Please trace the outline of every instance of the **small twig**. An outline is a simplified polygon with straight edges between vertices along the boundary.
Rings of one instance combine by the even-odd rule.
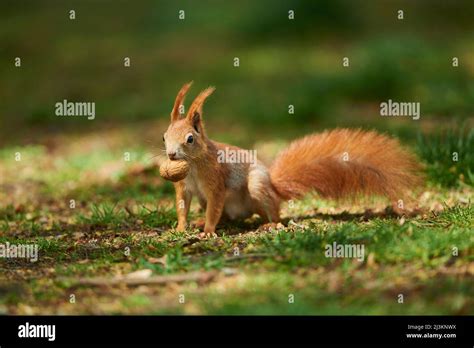
[[[142,208],[148,211],[149,215],[150,214],[155,212],[151,210],[144,205],[142,205]]]
[[[160,285],[170,283],[180,283],[189,281],[206,282],[211,281],[219,273],[216,271],[211,271],[209,272],[192,272],[183,274],[179,274],[159,276],[154,276],[142,279],[130,278],[123,276],[112,278],[100,277],[76,279],[64,278],[58,279],[61,281],[74,283],[70,287],[83,285],[94,286],[108,286],[124,284],[132,286],[143,285]]]
[[[261,258],[265,258],[270,256],[270,254],[260,253],[254,253],[252,254],[245,254],[237,255],[225,258],[224,261],[227,262],[231,262],[239,260],[248,259],[250,259],[255,258],[253,259]]]

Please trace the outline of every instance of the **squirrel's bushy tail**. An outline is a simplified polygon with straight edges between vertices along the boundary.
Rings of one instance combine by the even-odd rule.
[[[314,191],[324,197],[336,199],[361,195],[381,195],[390,197],[394,201],[403,198],[408,191],[416,188],[421,182],[420,171],[421,167],[415,155],[404,150],[396,139],[371,131],[343,129],[337,129],[317,134],[313,134],[294,141],[276,159],[270,168],[271,181],[280,197],[284,199],[298,198],[309,192]]]

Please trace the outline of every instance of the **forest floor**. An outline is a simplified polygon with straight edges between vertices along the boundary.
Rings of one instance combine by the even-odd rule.
[[[200,240],[194,228],[182,233],[174,230],[176,223],[173,188],[161,179],[146,146],[134,146],[137,134],[113,129],[108,131],[52,138],[48,144],[5,148],[0,151],[2,177],[0,196],[0,245],[29,244],[39,246],[37,262],[22,258],[4,258],[0,260],[0,312],[7,314],[320,314],[474,314],[474,275],[472,186],[464,185],[449,189],[430,184],[417,194],[417,209],[407,208],[407,216],[394,215],[386,201],[373,199],[356,204],[321,200],[316,195],[282,205],[283,222],[271,230],[262,229],[259,217],[219,226],[217,238]],[[327,257],[326,250],[335,244],[363,247],[363,257]],[[193,202],[191,221],[203,215]],[[278,147],[268,143],[261,149]]]

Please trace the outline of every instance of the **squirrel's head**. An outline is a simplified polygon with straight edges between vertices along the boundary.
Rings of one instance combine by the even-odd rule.
[[[202,119],[202,106],[207,97],[213,93],[214,88],[210,87],[202,91],[196,98],[191,105],[185,117],[181,117],[184,113],[184,107],[183,102],[187,92],[191,86],[192,82],[183,85],[176,98],[173,109],[171,113],[171,122],[163,137],[167,155],[170,160],[187,159],[192,159],[198,157],[206,151],[206,136],[204,126]]]

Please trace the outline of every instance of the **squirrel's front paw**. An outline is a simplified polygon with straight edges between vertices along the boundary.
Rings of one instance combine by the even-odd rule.
[[[201,239],[207,239],[216,238],[217,236],[218,235],[214,232],[202,232],[198,234],[198,238]]]
[[[186,230],[186,224],[184,223],[180,224],[182,223],[178,223],[177,228],[176,226],[176,231],[181,232],[187,231]]]

